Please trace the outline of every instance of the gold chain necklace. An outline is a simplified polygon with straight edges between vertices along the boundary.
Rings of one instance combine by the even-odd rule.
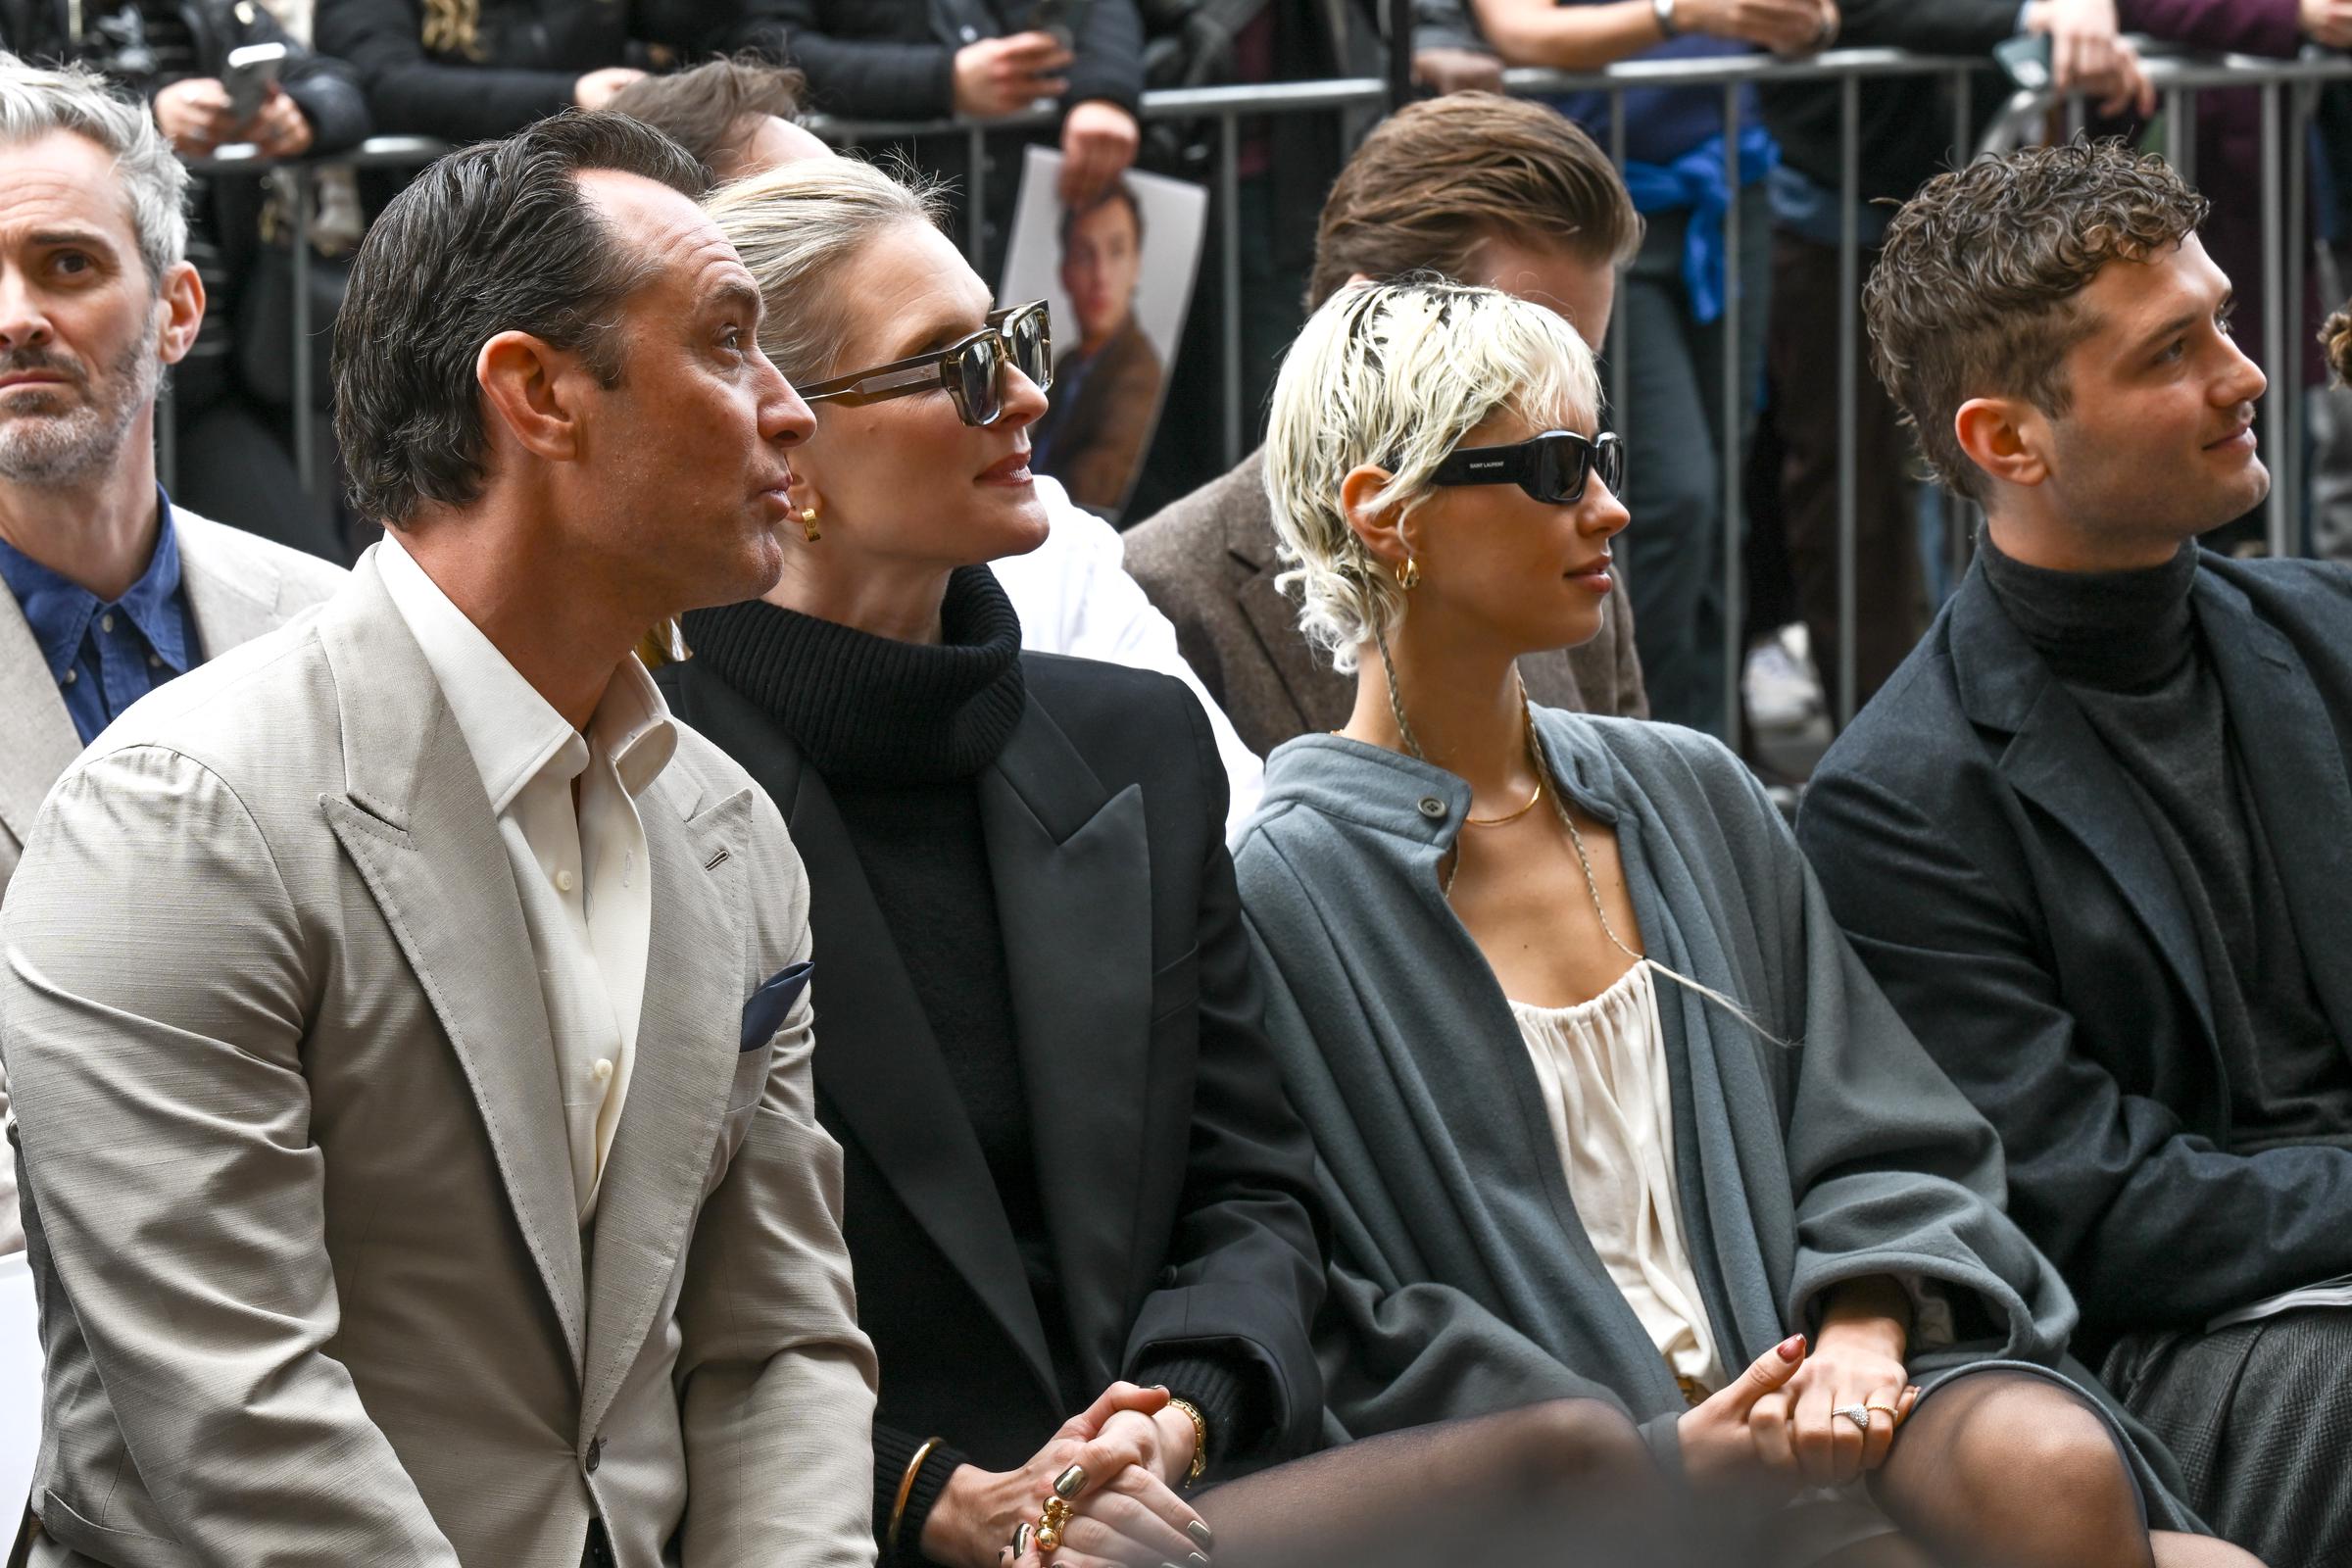
[[[1506,824],[1517,820],[1531,812],[1543,799],[1544,791],[1544,774],[1539,769],[1535,791],[1523,806],[1503,815],[1486,818],[1465,815],[1464,822],[1466,826],[1487,827]]]

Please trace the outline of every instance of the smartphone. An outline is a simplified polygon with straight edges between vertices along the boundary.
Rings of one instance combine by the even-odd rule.
[[[2054,74],[2051,37],[2046,33],[2012,37],[1995,46],[1991,53],[2017,89],[2037,93],[2049,90]]]
[[[229,100],[229,114],[233,126],[246,126],[259,112],[270,86],[277,81],[289,51],[283,43],[264,43],[240,47],[229,52],[220,79]]]
[[[1071,49],[1083,30],[1092,0],[1034,0],[1027,18],[1027,29],[1051,33],[1064,49]]]

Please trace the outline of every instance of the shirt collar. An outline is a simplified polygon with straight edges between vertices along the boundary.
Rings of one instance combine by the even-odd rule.
[[[181,612],[181,565],[171,503],[159,486],[157,537],[147,566],[139,578],[112,605],[0,539],[0,574],[27,621],[53,678],[60,679],[76,657],[91,620],[106,610],[125,613],[156,655],[175,673],[185,673],[192,663],[185,617]]]
[[[586,769],[593,750],[610,760],[624,788],[634,799],[655,779],[675,753],[675,727],[658,688],[634,654],[623,659],[591,719],[585,739],[532,687],[404,549],[395,530],[387,530],[375,552],[380,576],[432,669],[477,767],[494,814],[503,814],[525,786],[546,769],[567,782]]]

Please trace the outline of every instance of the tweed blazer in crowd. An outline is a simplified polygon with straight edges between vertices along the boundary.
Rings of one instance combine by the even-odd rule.
[[[813,1117],[808,995],[777,1019],[745,1001],[810,952],[806,876],[773,806],[737,765],[681,725],[675,755],[641,798],[653,931],[634,1066],[591,1225],[580,1225],[551,1027],[513,870],[477,768],[429,664],[368,557],[324,610],[198,667],[134,706],[69,769],[41,810],[0,915],[0,1045],[16,1093],[23,1201],[46,1361],[33,1506],[43,1526],[36,1566],[339,1563],[442,1568],[577,1568],[596,1525],[616,1568],[865,1567],[875,1363],[857,1317],[840,1223],[841,1154]]]
[[[1342,727],[1354,707],[1355,679],[1333,669],[1328,655],[1311,646],[1299,630],[1297,602],[1274,585],[1284,568],[1264,485],[1261,449],[1232,470],[1125,533],[1125,566],[1176,629],[1180,650],[1250,748],[1263,756],[1290,739]],[[1611,716],[1647,717],[1648,706],[1635,646],[1631,606],[1621,575],[1609,595],[1600,634],[1581,647],[1520,659],[1520,668],[1534,702],[1548,707]]]

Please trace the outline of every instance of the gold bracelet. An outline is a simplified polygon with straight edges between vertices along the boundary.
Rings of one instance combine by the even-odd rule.
[[[920,1446],[906,1468],[898,1487],[884,1542],[884,1553],[895,1560],[899,1537],[904,1521],[905,1512],[915,1481],[923,1465],[943,1440],[935,1435]]]
[[[1178,1410],[1190,1419],[1195,1434],[1196,1446],[1187,1474],[1182,1484],[1184,1490],[1189,1491],[1199,1483],[1205,1469],[1208,1441],[1208,1426],[1199,1408],[1186,1399],[1172,1396],[1167,1402],[1169,1406]]]

